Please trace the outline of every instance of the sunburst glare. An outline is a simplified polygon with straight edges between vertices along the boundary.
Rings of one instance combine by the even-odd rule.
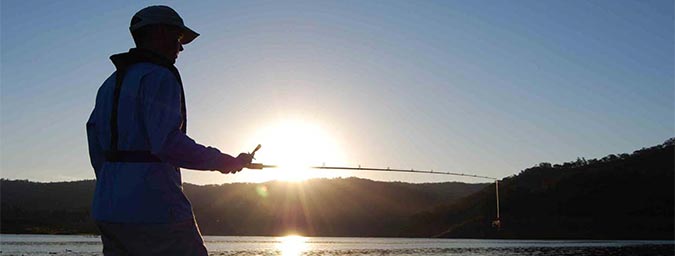
[[[317,177],[330,177],[319,170],[313,170],[308,167],[325,163],[343,163],[344,156],[336,140],[328,134],[318,125],[302,121],[294,120],[288,120],[264,128],[260,130],[253,136],[252,144],[262,143],[262,149],[256,155],[257,162],[261,162],[279,166],[275,169],[266,171],[262,175],[266,175],[266,179],[272,179],[288,181],[300,181]]]

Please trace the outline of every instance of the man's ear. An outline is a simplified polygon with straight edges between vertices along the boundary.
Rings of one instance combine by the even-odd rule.
[[[166,26],[164,25],[162,25],[158,27],[158,36],[162,37],[160,38],[165,38],[168,33],[168,30]]]
[[[167,43],[168,42],[168,38],[172,37],[172,33],[170,28],[168,26],[164,25],[160,26],[159,26],[157,30],[156,39],[162,41],[161,44],[163,45]]]
[[[166,32],[164,26],[158,26],[151,31],[151,34],[149,38],[150,43],[153,47],[162,46],[163,46],[165,40]]]

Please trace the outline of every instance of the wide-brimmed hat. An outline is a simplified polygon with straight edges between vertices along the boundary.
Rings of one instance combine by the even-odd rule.
[[[183,44],[187,44],[194,40],[200,34],[184,25],[183,19],[178,14],[178,13],[168,6],[157,5],[155,6],[150,6],[142,9],[136,13],[132,19],[132,23],[129,28],[132,32],[147,25],[156,24],[163,24],[176,26],[182,30],[183,36],[180,41]]]

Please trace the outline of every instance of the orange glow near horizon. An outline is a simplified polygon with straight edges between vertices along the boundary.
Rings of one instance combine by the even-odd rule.
[[[251,144],[262,144],[261,150],[256,153],[256,160],[253,162],[260,162],[266,164],[276,165],[279,167],[267,170],[256,175],[261,175],[260,180],[277,180],[297,182],[312,178],[323,177],[331,177],[318,170],[311,169],[308,167],[320,165],[324,163],[336,164],[344,162],[344,155],[337,142],[334,137],[326,133],[319,125],[297,120],[288,120],[266,127],[260,130],[252,136]]]

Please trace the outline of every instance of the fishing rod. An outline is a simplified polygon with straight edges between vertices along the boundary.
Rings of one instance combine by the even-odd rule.
[[[447,175],[468,177],[488,179],[497,181],[499,179],[492,177],[470,174],[459,173],[449,172],[442,172],[431,170],[400,169],[385,168],[357,167],[348,167],[326,166],[312,166],[311,169],[337,170],[349,170],[368,171],[391,172],[419,173],[426,174],[432,174]],[[268,165],[260,163],[251,163],[245,168],[252,169],[261,169],[280,168],[275,165]]]
[[[499,179],[492,177],[470,174],[451,172],[442,172],[431,170],[400,169],[382,168],[360,167],[362,166],[354,167],[326,166],[322,166],[308,167],[312,169],[335,170],[344,170],[367,171],[390,172],[416,173],[425,174],[431,174],[446,175],[467,177],[487,179],[493,180],[495,182],[496,202],[496,219],[492,222],[492,226],[500,229],[501,225],[500,218],[499,184]],[[251,163],[245,167],[251,169],[261,169],[279,168],[277,165],[268,165],[260,163]],[[254,155],[261,147],[260,143],[253,151],[251,154]]]
[[[381,168],[363,167],[360,166],[356,167],[347,167],[327,166],[314,166],[309,168],[313,169],[336,170],[348,170],[369,171],[392,172],[420,173],[427,174],[433,174],[448,175],[470,177],[477,178],[481,178],[493,180],[498,180],[497,178],[479,175],[461,173],[451,172],[440,172],[432,170],[426,170],[404,169]],[[268,165],[260,163],[252,163],[246,166],[246,168],[251,169],[259,169],[280,168],[276,165]],[[254,155],[261,147],[260,143],[250,154]]]
[[[351,170],[368,171],[391,172],[397,172],[416,173],[431,174],[448,175],[469,177],[489,179],[492,180],[498,180],[496,178],[485,176],[470,174],[459,173],[449,172],[440,172],[432,170],[426,170],[404,169],[392,169],[388,167],[386,168],[380,168],[360,167],[362,166],[356,167],[344,167],[322,166],[318,166],[309,168],[315,169],[338,170]]]

